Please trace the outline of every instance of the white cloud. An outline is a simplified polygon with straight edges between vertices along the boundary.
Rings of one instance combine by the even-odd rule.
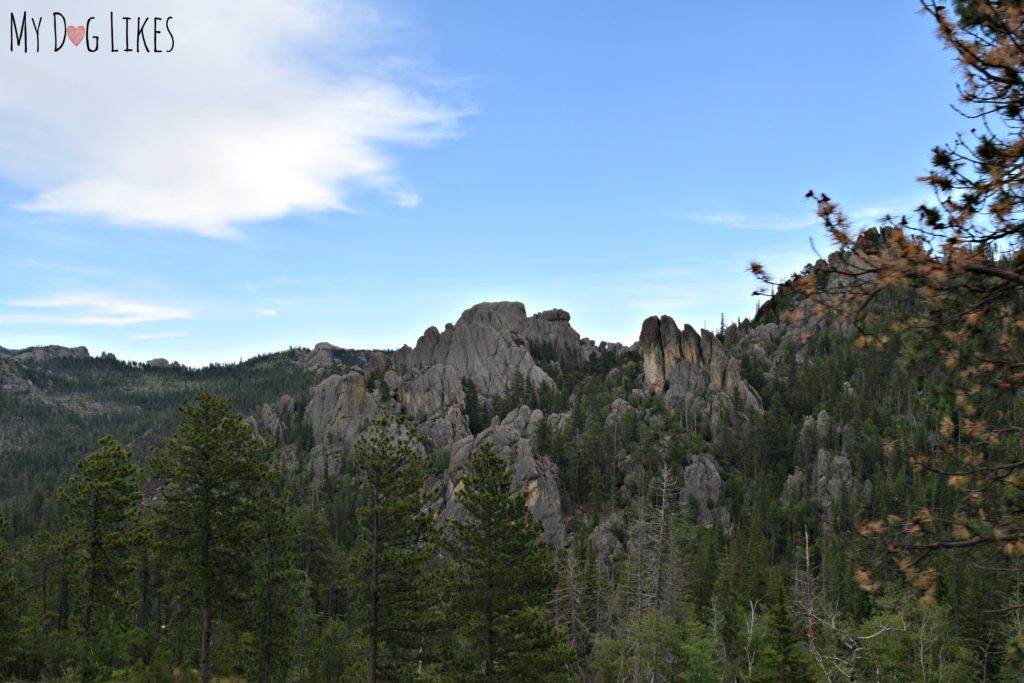
[[[42,53],[0,53],[0,127],[0,173],[37,191],[24,209],[95,217],[119,224],[188,231],[215,238],[240,237],[239,224],[302,212],[347,209],[346,198],[356,189],[377,189],[401,206],[415,206],[420,198],[401,188],[386,148],[395,145],[427,145],[452,134],[463,112],[436,102],[406,84],[415,75],[407,64],[381,52],[390,29],[383,17],[355,3],[320,0],[213,2],[206,0],[137,0],[131,3],[84,2],[63,10],[72,25],[95,15],[101,50],[93,54],[67,43],[60,52],[52,53],[52,7],[45,2],[28,0],[29,13],[45,16]],[[109,53],[109,11],[118,16],[173,16],[174,51],[166,54]]]
[[[420,204],[421,200],[419,195],[411,192],[394,191],[389,193],[389,194],[396,205],[405,208],[415,208]]]
[[[884,216],[889,216],[897,218],[901,216],[907,216],[909,220],[914,218],[916,208],[922,204],[934,203],[934,197],[926,193],[920,193],[916,195],[901,198],[882,201],[875,204],[854,209],[850,211],[850,218],[858,223],[871,224],[879,223]]]
[[[61,264],[38,260],[34,258],[28,258],[28,265],[32,267],[40,270],[71,273],[80,275],[95,276],[107,275],[110,273],[104,270],[74,266],[70,266]]]
[[[160,332],[144,334],[135,334],[131,335],[133,339],[144,341],[153,340],[174,338],[178,338],[186,336],[186,332],[182,331],[167,331],[165,332]]]
[[[269,317],[273,317],[278,315],[278,311],[272,308],[259,309],[258,313],[260,316]]]
[[[808,228],[820,224],[820,220],[812,213],[796,217],[786,216],[778,213],[750,214],[739,212],[695,213],[686,212],[678,215],[683,220],[744,230],[790,231]]]
[[[184,309],[140,303],[97,294],[68,294],[43,298],[8,302],[10,307],[22,309],[41,309],[48,312],[0,314],[0,324],[35,324],[85,325],[118,327],[150,322],[192,318],[192,313]]]

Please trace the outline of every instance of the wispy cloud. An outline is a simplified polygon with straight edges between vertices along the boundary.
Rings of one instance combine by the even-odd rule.
[[[810,228],[822,225],[821,219],[812,210],[802,214],[787,215],[780,213],[749,213],[738,211],[723,211],[719,212],[680,212],[673,215],[679,220],[708,225],[713,225],[740,230],[756,230],[786,232]],[[930,201],[930,196],[922,194],[892,199],[880,200],[866,205],[850,207],[841,205],[852,221],[858,224],[872,224],[879,221],[884,215],[899,216],[912,214],[915,208],[921,204]]]
[[[916,208],[922,204],[933,203],[934,199],[929,193],[921,193],[916,195],[901,198],[879,201],[869,205],[855,208],[850,211],[850,218],[857,223],[873,223],[878,222],[885,216],[897,217],[905,215],[911,218]]]
[[[411,192],[394,191],[388,193],[395,203],[397,205],[404,208],[415,208],[421,203],[421,199],[419,195]]]
[[[103,270],[77,266],[72,266],[44,261],[33,258],[28,258],[28,265],[33,268],[46,271],[71,273],[80,275],[95,276],[107,275],[109,273]]]
[[[36,191],[23,209],[94,217],[117,224],[186,231],[213,238],[239,238],[241,224],[303,212],[347,210],[350,193],[365,188],[379,191],[402,207],[416,207],[420,197],[402,188],[390,150],[397,146],[426,146],[453,135],[468,109],[438,102],[421,89],[411,68],[385,54],[390,29],[386,20],[358,2],[338,3],[334,0],[252,0],[242,3],[177,0],[173,4],[175,48],[171,53],[141,57],[72,47],[0,61],[0,124],[5,132],[0,144],[0,173]],[[166,0],[136,0],[131,14],[165,16],[170,6]],[[67,19],[80,22],[105,11],[86,2]],[[317,63],[311,55],[337,55],[331,64]]]
[[[737,212],[717,212],[707,213],[685,212],[677,215],[679,219],[686,221],[743,230],[793,231],[808,228],[820,223],[819,219],[812,213],[794,217],[776,213],[752,214]]]
[[[186,336],[186,332],[182,331],[167,331],[165,332],[160,332],[144,334],[135,334],[131,335],[133,339],[144,341],[153,340],[174,338],[178,338]]]
[[[278,315],[278,310],[271,308],[259,309],[258,313],[260,316],[267,317],[273,317]]]
[[[35,312],[17,313],[0,313],[0,324],[40,324],[83,325],[117,327],[150,322],[192,318],[192,313],[185,309],[141,303],[98,294],[67,294],[49,297],[8,302],[8,306],[19,309],[33,309]]]

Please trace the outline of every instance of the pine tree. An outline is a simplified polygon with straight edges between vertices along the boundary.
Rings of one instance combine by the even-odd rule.
[[[400,418],[386,415],[374,421],[373,426],[356,444],[354,454],[355,467],[362,480],[362,503],[356,512],[361,532],[355,550],[356,594],[360,599],[368,637],[368,677],[370,682],[410,680],[419,671],[429,635],[437,623],[436,599],[437,593],[432,566],[437,551],[436,526],[425,504],[423,489],[431,468],[430,461],[415,442],[415,435]]]
[[[294,527],[290,522],[284,502],[280,500],[271,500],[258,511],[255,521],[259,539],[254,555],[254,574],[249,597],[250,608],[249,629],[246,634],[249,649],[248,666],[250,678],[260,683],[287,680],[291,657],[295,651],[303,607],[304,573],[294,567],[294,553],[292,549],[296,534]]]
[[[465,520],[452,522],[450,548],[453,555],[453,619],[455,623],[457,656],[453,662],[459,669],[451,674],[473,680],[481,677],[504,681],[567,680],[571,652],[565,644],[566,635],[551,624],[548,608],[556,582],[546,546],[540,537],[541,527],[528,509],[524,491],[510,496],[512,474],[508,463],[495,452],[493,445],[487,443],[475,452],[457,497],[465,511]]]
[[[793,314],[831,315],[860,329],[859,346],[898,350],[903,367],[919,375],[942,363],[942,372],[933,372],[919,388],[933,406],[947,405],[938,430],[941,441],[904,454],[918,471],[941,473],[950,488],[951,504],[898,510],[864,524],[863,533],[885,548],[915,589],[934,600],[939,589],[937,569],[922,555],[990,545],[1011,557],[1024,556],[1024,461],[1020,457],[1015,404],[1024,385],[1019,359],[1024,341],[1024,82],[1024,24],[1020,0],[919,0],[922,12],[934,20],[939,38],[953,54],[961,75],[959,109],[965,116],[970,129],[932,150],[931,169],[919,179],[934,193],[934,200],[916,207],[916,215],[886,216],[870,227],[859,229],[834,199],[821,192],[808,192],[837,251],[834,257],[784,284],[787,295],[799,297]],[[768,286],[779,285],[755,262],[750,270]],[[864,572],[865,586],[873,580]]]
[[[14,663],[14,655],[17,643],[18,619],[16,583],[9,562],[6,540],[8,526],[5,518],[0,514],[0,674],[10,673],[10,668]]]
[[[766,624],[767,632],[765,645],[757,660],[757,669],[753,678],[756,683],[813,683],[815,678],[811,670],[812,662],[809,654],[801,641],[795,620],[789,611],[788,596],[782,577],[778,576],[773,584],[772,591],[766,610]]]
[[[258,544],[258,530],[252,521],[268,502],[267,483],[270,471],[263,454],[264,446],[255,438],[252,428],[230,406],[229,402],[206,392],[181,406],[186,420],[151,461],[153,476],[164,481],[154,513],[159,548],[164,552],[179,590],[200,609],[200,670],[203,683],[210,681],[211,639],[215,619],[228,610],[242,604],[252,576],[252,550]]]
[[[70,528],[67,544],[81,587],[79,623],[82,633],[79,667],[81,682],[92,681],[97,674],[94,653],[97,638],[96,625],[103,616],[109,621],[127,621],[135,557],[134,550],[140,542],[139,505],[142,496],[137,483],[138,467],[130,462],[131,454],[108,435],[100,440],[101,450],[90,454],[77,464],[78,474],[71,477],[66,488],[60,489],[59,494],[69,508],[68,524]]]
[[[476,434],[482,431],[488,426],[487,411],[480,398],[478,390],[472,379],[465,377],[462,380],[462,385],[465,397],[465,412],[469,422],[469,426],[471,433]]]

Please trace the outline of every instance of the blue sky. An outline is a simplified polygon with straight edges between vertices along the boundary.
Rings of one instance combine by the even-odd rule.
[[[750,260],[786,275],[814,258],[808,239],[828,248],[805,191],[827,191],[865,225],[886,212],[907,210],[928,196],[914,179],[926,169],[930,148],[967,126],[954,112],[956,72],[915,2],[886,0],[845,3],[538,2],[402,2],[163,0],[55,2],[0,0],[0,22],[21,11],[45,17],[40,53],[11,52],[0,35],[0,345],[16,348],[39,344],[83,345],[138,361],[160,356],[198,366],[326,340],[344,347],[398,348],[480,300],[521,300],[531,312],[559,306],[572,312],[575,329],[594,339],[633,343],[646,316],[667,314],[698,327],[752,314]],[[160,54],[112,54],[106,24],[111,10],[118,16],[173,18],[174,51]],[[53,53],[52,12],[77,25],[96,15],[97,53],[68,45]]]

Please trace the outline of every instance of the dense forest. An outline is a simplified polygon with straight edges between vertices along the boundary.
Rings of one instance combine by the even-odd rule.
[[[326,345],[271,354],[233,365],[191,369],[164,362],[135,363],[58,347],[0,351],[0,678],[16,681],[463,681],[677,681],[681,682],[1024,681],[1024,470],[1019,413],[1024,407],[1024,259],[1021,212],[1024,201],[1024,10],[1018,1],[922,2],[963,71],[962,103],[987,124],[934,151],[927,183],[938,202],[859,232],[828,195],[809,191],[836,251],[780,281],[753,264],[767,296],[754,318],[699,332],[666,316],[648,318],[633,347],[583,340],[560,309],[527,316],[521,303],[483,303],[398,351],[352,351]]]

